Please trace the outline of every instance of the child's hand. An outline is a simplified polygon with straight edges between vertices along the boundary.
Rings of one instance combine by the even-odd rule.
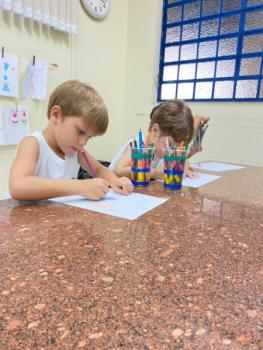
[[[161,168],[153,168],[155,169],[151,169],[151,179],[157,180],[158,179],[163,179],[163,169]]]
[[[208,122],[210,118],[206,116],[201,115],[198,115],[194,116],[194,127],[196,131],[199,128],[200,124],[204,124],[208,123]]]
[[[94,179],[80,180],[79,181],[79,189],[78,194],[92,200],[99,200],[105,197],[107,193],[109,190],[109,183],[106,181],[102,179],[98,178],[92,178]]]
[[[202,151],[203,150],[202,146],[194,146],[192,145],[189,150],[189,152],[187,156],[189,158],[193,156],[195,154]]]
[[[182,176],[187,177],[191,179],[195,179],[200,177],[199,176],[192,168],[188,167],[186,169],[185,167],[184,175]]]
[[[127,195],[131,192],[133,191],[133,185],[130,180],[126,177],[120,177],[113,183],[111,183],[111,186],[114,191],[121,194]]]

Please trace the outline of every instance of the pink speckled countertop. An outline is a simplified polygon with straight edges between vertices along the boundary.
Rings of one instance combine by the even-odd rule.
[[[185,188],[181,191],[173,194],[162,189],[161,183],[152,182],[148,188],[139,192],[160,196],[169,196],[169,201],[133,221],[122,219],[46,201],[33,203],[21,203],[11,200],[0,201],[0,350],[64,349],[124,349],[147,350],[172,349],[206,350],[237,349],[254,350],[263,349],[262,272],[263,190],[263,168],[249,167],[242,170],[221,173],[222,178],[199,189]]]

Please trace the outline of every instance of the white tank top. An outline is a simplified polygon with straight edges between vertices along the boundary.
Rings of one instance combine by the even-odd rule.
[[[42,133],[43,132],[36,131],[29,135],[34,137],[38,140],[39,146],[39,159],[38,159],[35,171],[35,176],[50,179],[75,179],[77,178],[80,165],[78,164],[77,153],[67,156],[66,154],[65,159],[60,158],[49,146],[46,141]]]
[[[122,147],[115,156],[112,161],[109,167],[109,169],[111,169],[113,171],[116,165],[122,156],[125,152],[126,149],[129,145],[130,141],[123,145]],[[161,159],[157,157],[154,154],[154,157],[151,163],[151,169],[159,168],[163,168],[163,159]]]

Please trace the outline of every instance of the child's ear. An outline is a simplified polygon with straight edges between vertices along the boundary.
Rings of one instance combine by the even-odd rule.
[[[158,136],[158,138],[161,134],[160,128],[158,123],[154,123],[151,128],[151,132],[154,137]]]
[[[51,108],[50,115],[50,120],[54,122],[55,123],[56,123],[60,120],[62,119],[62,114],[61,107],[57,105],[55,105]]]

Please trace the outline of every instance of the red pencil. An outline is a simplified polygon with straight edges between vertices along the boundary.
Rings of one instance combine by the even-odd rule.
[[[86,169],[90,174],[91,175],[95,178],[96,177],[96,173],[91,164],[87,154],[85,150],[83,149],[81,150],[80,151],[80,152],[82,156],[85,163]]]

